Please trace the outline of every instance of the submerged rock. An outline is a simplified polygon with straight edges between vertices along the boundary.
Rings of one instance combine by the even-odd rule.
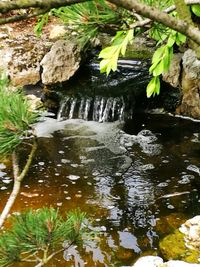
[[[159,246],[161,252],[164,258],[167,260],[175,259],[176,260],[182,260],[191,263],[197,263],[199,258],[199,252],[194,250],[192,250],[186,247],[184,240],[184,236],[179,230],[175,230],[174,233],[171,234],[167,236],[160,241]]]

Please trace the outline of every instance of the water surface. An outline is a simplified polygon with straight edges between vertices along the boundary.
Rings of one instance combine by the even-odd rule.
[[[24,182],[19,196],[14,207],[13,211],[22,211],[28,207],[37,208],[45,206],[58,207],[62,213],[78,207],[87,212],[88,216],[93,219],[93,226],[101,232],[99,239],[79,250],[75,246],[70,250],[71,257],[66,253],[60,255],[46,266],[103,266],[131,266],[140,255],[147,254],[159,253],[158,243],[161,238],[177,227],[185,220],[199,213],[200,209],[200,196],[199,192],[200,180],[200,148],[199,131],[200,123],[167,115],[145,114],[134,114],[133,119],[125,123],[117,122],[103,123],[73,119],[59,122],[50,118],[39,130],[41,136],[38,140],[39,146],[35,160]],[[5,203],[12,186],[10,171],[1,164],[0,202],[2,207]],[[15,266],[33,266],[26,263]]]

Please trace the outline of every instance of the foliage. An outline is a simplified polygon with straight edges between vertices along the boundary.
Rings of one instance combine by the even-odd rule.
[[[200,17],[200,5],[195,4],[197,5],[192,5],[191,10],[192,8],[192,12],[197,16]]]
[[[163,10],[170,6],[174,4],[174,1],[172,0],[144,0],[142,1],[145,5],[146,4],[150,6],[153,6],[161,10]]]
[[[41,36],[43,27],[48,23],[49,18],[49,14],[47,12],[46,14],[39,16],[38,19],[37,23],[34,28],[34,32],[38,38],[39,37]]]
[[[6,77],[2,74],[0,78],[0,154],[2,157],[12,153],[15,148],[22,142],[23,138],[28,135],[28,130],[30,130],[30,125],[36,121],[38,117],[38,113],[31,111],[28,102],[22,92],[18,91],[14,91],[8,88],[8,81]]]
[[[128,43],[129,43],[133,40],[133,36],[134,32],[132,28],[131,30],[127,31],[118,31],[116,35],[113,39],[112,45],[103,49],[100,53],[99,56],[99,58],[103,58],[102,59],[100,63],[100,69],[101,73],[102,73],[106,72],[107,76],[109,74],[111,70],[114,71],[116,71],[117,67],[117,62],[120,55],[124,56],[125,54]]]
[[[51,256],[68,248],[73,244],[82,241],[88,230],[85,224],[86,214],[82,212],[78,209],[67,213],[65,219],[57,212],[59,211],[52,208],[43,208],[35,211],[29,210],[19,215],[11,216],[10,221],[13,226],[0,235],[0,266],[3,267],[9,266],[15,262],[23,261],[44,262],[51,258]],[[63,247],[64,242],[65,242],[65,246]],[[87,237],[89,237],[89,233]]]
[[[56,9],[51,9],[51,14],[58,17],[66,24],[70,25],[73,31],[77,32],[77,36],[79,41],[82,46],[86,45],[89,41],[96,37],[99,32],[100,28],[108,24],[115,23],[120,23],[120,16],[118,12],[114,10],[107,4],[105,0],[98,0],[77,4],[72,5],[68,7],[63,7]]]
[[[155,51],[153,56],[152,59],[152,64],[149,70],[149,71],[153,76],[147,87],[147,97],[153,96],[160,93],[160,83],[159,76],[163,73],[167,72],[169,69],[171,61],[173,54],[173,45],[175,44],[180,45],[186,41],[186,37],[183,35],[179,33],[172,30],[171,29],[171,33],[169,36],[166,44],[160,47]]]

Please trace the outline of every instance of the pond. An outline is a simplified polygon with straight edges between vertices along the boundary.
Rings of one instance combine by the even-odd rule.
[[[145,96],[145,87],[149,79],[148,68],[148,62],[121,60],[118,71],[107,78],[103,75],[99,80],[99,70],[97,64],[92,63],[92,68],[86,67],[82,74],[77,77],[66,86],[68,94],[62,102],[58,116],[59,120],[52,118],[47,118],[37,126],[38,140],[39,145],[36,156],[27,176],[24,181],[20,192],[12,211],[20,212],[28,208],[36,209],[45,206],[58,208],[62,214],[78,207],[85,211],[92,220],[92,227],[99,232],[99,237],[81,248],[73,247],[68,251],[59,255],[46,266],[50,267],[57,266],[74,267],[112,267],[132,266],[136,259],[142,255],[160,255],[159,246],[159,241],[187,219],[200,213],[200,139],[199,135],[200,121],[194,121],[166,114],[151,112],[135,112],[143,107]],[[0,164],[0,209],[2,209],[12,189],[12,175],[8,165]],[[27,154],[27,145],[21,148],[21,165],[24,164]],[[30,263],[16,264],[15,267],[33,267]],[[178,99],[175,95],[174,104]],[[139,100],[135,101],[136,95]]]
[[[88,216],[93,219],[93,227],[100,231],[99,239],[79,250],[75,246],[70,250],[70,258],[67,253],[59,256],[46,266],[131,266],[141,254],[159,254],[159,240],[178,226],[185,220],[199,213],[200,209],[200,196],[199,192],[200,180],[200,168],[199,164],[200,154],[199,128],[200,123],[164,114],[139,113],[134,115],[134,119],[128,120],[124,123],[118,121],[101,123],[76,119],[58,121],[49,118],[38,127],[38,134],[42,137],[38,138],[39,146],[36,157],[27,177],[24,182],[21,191],[13,210],[18,211],[31,207],[35,209],[44,206],[58,207],[62,213],[78,207],[87,212]],[[1,165],[1,177],[2,181],[0,189],[1,207],[5,203],[11,189],[9,171]],[[27,264],[15,266],[29,266]]]

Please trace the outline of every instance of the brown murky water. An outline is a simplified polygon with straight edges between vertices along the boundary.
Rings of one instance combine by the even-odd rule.
[[[91,267],[96,266],[100,267],[109,266],[131,266],[141,254],[159,253],[158,244],[159,240],[186,219],[199,213],[200,209],[200,196],[199,192],[200,180],[200,150],[199,131],[200,123],[164,115],[136,114],[134,120],[128,121],[125,125],[118,123],[108,123],[86,122],[79,120],[70,120],[66,122],[62,129],[53,133],[51,137],[39,137],[39,148],[33,164],[24,182],[19,196],[12,211],[21,211],[29,207],[34,209],[46,206],[58,207],[62,213],[75,208],[79,207],[93,219],[93,224],[101,233],[100,238],[91,244],[79,249],[74,246],[70,252],[71,256],[62,253],[46,266],[84,266]],[[1,209],[5,203],[12,187],[10,180],[9,170],[0,165],[1,170],[0,197]],[[58,123],[52,119],[48,125],[44,125],[43,130],[49,130],[49,125],[55,128]],[[15,265],[21,267],[34,266],[27,263]]]

